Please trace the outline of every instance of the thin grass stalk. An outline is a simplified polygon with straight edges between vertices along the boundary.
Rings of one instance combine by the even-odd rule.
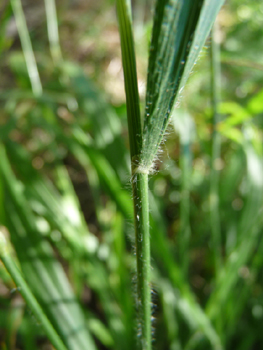
[[[131,9],[129,1],[121,0],[117,0],[117,11],[119,26],[124,74],[127,109],[130,148],[131,156],[132,180],[134,211],[135,233],[135,243],[137,267],[137,313],[139,349],[144,350],[151,350],[151,300],[150,277],[150,248],[149,225],[148,179],[148,172],[143,173],[139,171],[139,157],[141,153],[142,139],[142,130],[139,103],[139,99],[134,44],[132,30]]]
[[[191,232],[190,223],[190,197],[189,184],[191,169],[191,158],[190,143],[184,143],[180,138],[180,166],[182,173],[181,193],[180,210],[180,222],[179,245],[179,251],[181,264],[184,275],[187,277],[189,265],[189,244]]]
[[[218,104],[220,100],[220,82],[221,78],[220,67],[220,48],[216,38],[218,28],[215,21],[211,34],[210,60],[211,64],[211,96],[213,120],[212,125],[212,148],[211,161],[210,184],[210,223],[214,258],[215,272],[216,278],[218,275],[222,265],[221,248],[221,232],[220,225],[219,202],[219,171],[216,165],[220,159],[221,149],[221,140],[219,132],[217,131],[217,127],[219,120]]]
[[[181,307],[179,307],[180,312],[187,321],[189,315],[189,323],[195,325],[194,327],[198,329],[205,334],[213,346],[212,349],[222,349],[219,338],[209,320],[199,305],[182,276],[181,272],[176,263],[173,255],[169,248],[169,244],[164,235],[165,228],[162,224],[161,215],[150,196],[152,216],[152,221],[149,222],[152,229],[152,243],[155,247],[155,252],[157,260],[161,260],[164,268],[171,281],[174,288],[179,291],[182,299]],[[102,156],[90,145],[86,134],[79,130],[71,135],[74,138],[65,139],[65,135],[62,141],[70,150],[80,162],[86,170],[91,168],[87,168],[87,154],[91,162],[100,175],[106,185],[109,194],[117,204],[118,209],[122,212],[126,220],[130,221],[132,216],[132,207],[130,202],[128,193],[120,192],[119,189],[121,185],[116,178],[116,175],[112,174],[112,169]],[[82,143],[83,148],[72,146],[77,140]]]
[[[4,235],[0,230],[0,257],[6,269],[15,283],[20,292],[27,304],[34,314],[35,316],[42,326],[47,336],[51,342],[57,350],[67,350],[61,339],[44,313],[21,274],[21,273],[16,266],[12,258],[9,253],[7,248],[7,244]]]
[[[14,14],[17,27],[26,64],[28,73],[32,88],[33,94],[37,97],[42,94],[42,86],[37,66],[29,34],[21,2],[20,0],[10,0],[12,8]]]
[[[57,17],[56,4],[54,0],[45,0],[45,6],[47,22],[48,37],[50,46],[50,50],[51,54],[54,64],[58,64],[61,62],[62,58],[61,50],[59,40],[58,22]]]

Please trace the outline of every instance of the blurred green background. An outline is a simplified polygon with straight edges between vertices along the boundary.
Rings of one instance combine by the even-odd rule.
[[[12,255],[40,304],[69,349],[134,349],[137,335],[135,316],[135,266],[133,218],[130,179],[129,150],[124,88],[118,29],[114,1],[52,0],[19,0],[0,0],[0,226],[12,245]],[[263,4],[258,0],[228,0],[219,14],[214,39],[220,46],[220,59],[215,64],[222,69],[215,78],[220,94],[217,120],[213,119],[212,69],[210,52],[212,38],[208,40],[181,97],[180,106],[176,109],[154,173],[150,179],[153,325],[155,349],[225,349],[254,350],[263,348],[262,324],[263,320],[263,242],[262,238],[263,182],[262,116],[263,112],[263,32],[262,28]],[[0,264],[0,349],[53,349],[4,268]],[[139,85],[142,107],[145,99],[148,47],[154,3],[148,0],[133,1],[134,29]]]

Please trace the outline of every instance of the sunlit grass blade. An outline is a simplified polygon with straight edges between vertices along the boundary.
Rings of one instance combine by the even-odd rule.
[[[74,203],[71,203],[72,199],[61,199],[58,192],[50,181],[44,180],[37,171],[33,168],[28,154],[21,146],[13,142],[7,142],[6,146],[10,159],[15,166],[14,168],[19,175],[25,186],[25,195],[30,199],[29,203],[32,208],[39,216],[43,216],[52,227],[57,229],[63,236],[74,248],[75,253],[82,256],[86,251],[86,245],[92,238],[88,231],[88,228],[83,226],[83,218],[74,205]]]
[[[109,283],[108,272],[103,263],[98,256],[99,244],[97,237],[90,233],[82,217],[74,190],[65,169],[60,165],[57,170],[57,185],[61,193],[60,195],[52,183],[43,177],[40,173],[33,169],[29,157],[21,147],[13,143],[8,145],[9,154],[16,171],[22,179],[26,187],[26,194],[31,207],[39,216],[44,218],[51,227],[61,233],[64,240],[68,243],[68,249],[72,250],[68,258],[71,263],[70,267],[74,273],[74,286],[78,291],[78,279],[82,285],[85,281],[98,297],[102,306],[110,332],[114,341],[114,349],[121,349],[125,348],[132,349],[134,342],[134,329],[131,325],[131,318],[129,317],[132,311],[133,303],[131,303],[132,296],[126,286],[122,286],[125,291],[121,292],[122,298],[119,300],[120,306],[118,306],[114,297],[118,295],[116,288],[116,284]],[[73,150],[75,156],[79,159],[86,170],[91,181],[91,166],[88,159],[88,153],[80,148],[71,148],[72,142],[67,143],[64,138],[69,150]],[[116,176],[108,164],[103,170],[103,175],[108,175],[112,187],[112,182],[116,181]],[[95,158],[102,168],[105,163],[103,155],[97,152]],[[125,192],[126,197],[122,197],[130,204],[130,216],[132,216],[132,208],[129,195]],[[57,248],[63,257],[63,250],[58,241]],[[121,196],[119,190],[121,185],[120,183],[116,190],[116,197]],[[102,175],[99,167],[99,175],[105,186],[105,179],[101,178]],[[124,276],[118,275],[126,281],[128,276],[123,272]],[[87,139],[87,135],[83,132],[82,138]],[[125,272],[123,260],[121,266]],[[129,345],[125,345],[128,340],[129,338]],[[74,138],[69,139],[75,143]],[[110,174],[106,171],[110,169]]]
[[[55,64],[59,64],[61,62],[62,58],[61,50],[59,40],[58,24],[56,6],[55,0],[45,0],[46,18],[47,22],[48,36],[50,46],[50,50],[53,61]]]
[[[1,146],[1,171],[5,186],[5,210],[10,215],[6,215],[6,224],[11,234],[11,238],[21,265],[22,270],[29,286],[51,321],[53,325],[69,349],[81,349],[88,344],[90,349],[96,349],[93,341],[88,331],[85,327],[85,320],[81,309],[77,302],[67,278],[60,264],[53,255],[53,251],[50,245],[42,236],[36,226],[36,222],[33,214],[23,194],[23,186],[15,177],[12,171],[3,146]]]
[[[189,76],[200,51],[201,50],[223,1],[209,0],[205,1],[201,0],[195,1],[157,1],[150,50],[147,84],[146,103],[143,131],[143,144],[140,162],[140,166],[147,171],[151,169],[168,124],[171,111]]]
[[[20,0],[11,0],[11,3],[16,22],[17,27],[18,29],[18,33],[20,37],[22,47],[27,67],[28,73],[32,88],[32,90],[35,96],[40,96],[42,93],[42,86],[33,50],[24,14],[21,2]]]
[[[67,349],[58,335],[47,317],[41,308],[23,277],[21,273],[16,266],[8,250],[7,243],[4,236],[0,230],[0,257],[5,267],[11,276],[23,297],[27,303],[37,319],[40,323],[47,335],[52,344],[56,347],[57,350],[65,350]]]

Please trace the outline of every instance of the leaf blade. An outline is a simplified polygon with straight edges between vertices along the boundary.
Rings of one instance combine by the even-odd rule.
[[[190,1],[167,0],[157,2],[150,52],[147,82],[146,104],[144,122],[142,153],[140,159],[141,168],[148,172],[153,165],[153,163],[169,122],[169,118],[171,111],[191,72],[193,66],[204,43],[223,1],[207,0]]]

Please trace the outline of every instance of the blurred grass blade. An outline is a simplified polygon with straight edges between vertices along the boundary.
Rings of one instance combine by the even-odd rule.
[[[237,243],[233,250],[231,251],[224,268],[221,271],[216,282],[215,290],[211,295],[207,305],[207,314],[212,321],[216,321],[221,318],[222,311],[228,298],[229,298],[232,290],[240,277],[240,269],[248,263],[258,243],[262,228],[263,183],[261,175],[263,171],[262,155],[258,155],[252,144],[258,142],[261,144],[260,137],[254,130],[249,127],[244,128],[244,133],[246,136],[244,147],[247,159],[248,189],[247,199],[240,218],[237,229]]]
[[[72,72],[70,74],[70,79],[74,93],[77,99],[80,110],[81,108],[89,117],[89,124],[90,132],[92,135],[94,145],[106,158],[111,165],[113,169],[125,185],[127,181],[127,175],[130,171],[129,157],[121,132],[122,132],[122,128],[120,120],[114,109],[108,104],[106,102],[102,94],[91,80],[85,76],[84,72],[78,67],[73,66]],[[86,134],[78,127],[79,131],[82,135]]]
[[[152,250],[154,254],[155,262],[158,262],[159,268],[163,275],[167,275],[174,291],[176,299],[178,298],[176,305],[178,311],[192,330],[200,333],[206,337],[212,345],[212,349],[222,349],[221,340],[218,335],[209,319],[195,299],[195,297],[185,279],[180,267],[175,260],[169,243],[164,234],[166,228],[161,224],[162,222],[160,213],[154,204],[154,198],[150,196],[150,201],[151,205],[150,208],[152,214],[150,224],[152,229],[151,233],[152,243]],[[154,269],[154,275],[158,273],[156,269]],[[158,285],[158,278],[156,282]]]
[[[88,171],[89,167],[89,163],[91,163],[95,169],[100,179],[101,183],[105,189],[114,200],[120,210],[124,216],[130,220],[132,217],[132,206],[129,194],[125,190],[120,191],[122,186],[117,177],[113,169],[106,158],[95,148],[90,145],[87,138],[85,134],[82,130],[73,130],[72,139],[65,140],[72,153],[84,168]],[[80,141],[80,133],[84,137]]]
[[[102,305],[103,310],[113,338],[116,350],[125,348],[132,349],[133,341],[133,327],[130,327],[130,319],[128,318],[129,322],[124,320],[130,315],[126,313],[126,308],[132,308],[130,301],[120,305],[122,305],[121,309],[117,308],[116,302],[113,297],[114,293],[114,286],[109,283],[106,269],[104,265],[97,256],[98,240],[93,234],[89,233],[85,223],[81,216],[81,212],[78,213],[78,205],[75,193],[69,180],[66,169],[59,166],[57,170],[57,174],[59,178],[59,188],[63,195],[61,196],[53,185],[32,168],[30,160],[25,151],[19,148],[19,146],[12,143],[8,148],[8,152],[17,172],[22,179],[26,187],[25,193],[33,210],[39,215],[47,220],[52,229],[61,233],[63,237],[67,242],[72,251],[72,255],[70,259],[71,265],[74,269],[74,262],[79,261],[81,269],[76,269],[75,273],[79,275],[74,278],[79,278],[83,283],[83,278],[89,287],[97,294]],[[104,157],[99,153],[100,157],[98,161],[102,167],[104,163],[99,162]],[[85,272],[83,272],[83,257],[85,260]],[[81,148],[76,154],[81,155]],[[88,175],[90,175],[90,166],[88,170]],[[125,344],[129,338],[129,345]],[[60,245],[56,248],[60,251]],[[127,194],[128,202],[130,199]],[[121,295],[126,294],[122,291]],[[117,309],[122,311],[116,312]],[[87,160],[87,152],[85,156]]]
[[[11,169],[4,147],[1,145],[1,161],[0,168],[5,184],[5,208],[8,213],[6,217],[6,224],[11,234],[12,243],[14,244],[21,266],[23,272],[28,284],[45,311],[48,317],[59,334],[70,350],[80,350],[86,347],[90,349],[96,349],[95,345],[88,331],[85,327],[85,323],[84,316],[80,307],[77,302],[70,285],[60,263],[56,260],[53,254],[52,248],[39,232],[36,226],[34,216],[23,194],[23,188],[21,183],[17,181]]]
[[[57,350],[67,350],[65,346],[53,327],[49,320],[41,308],[31,291],[24,279],[22,275],[15,265],[11,256],[8,250],[7,243],[3,234],[0,227],[0,257],[5,267],[11,276],[23,297],[42,326],[50,341],[55,346]]]
[[[251,279],[249,278],[255,279],[260,273],[263,262],[263,241],[262,236],[258,245],[256,249],[256,254],[253,254],[252,260],[249,269],[243,268],[243,275],[244,279],[242,289],[239,284],[235,288],[235,292],[230,297],[227,302],[231,305],[227,314],[227,320],[225,328],[226,330],[225,338],[228,339],[234,334],[238,320],[240,319],[251,294],[253,291],[253,283],[247,283],[246,278]]]
[[[262,150],[262,145],[260,135],[256,127],[254,131],[253,128],[249,126],[242,129],[246,138],[244,148],[247,164],[247,170],[248,192],[245,205],[242,211],[242,215],[238,223],[238,237],[237,242],[240,243],[247,239],[248,232],[252,229],[256,222],[258,217],[260,218],[259,214],[263,204],[262,195],[263,197],[263,180],[261,174],[263,173]],[[261,149],[260,154],[258,154],[257,143]]]
[[[173,117],[173,125],[176,131],[178,132],[180,141],[180,157],[179,161],[180,167],[182,173],[181,178],[181,190],[180,213],[180,229],[178,235],[178,250],[181,266],[186,278],[188,274],[189,262],[190,258],[189,249],[189,245],[191,232],[190,221],[190,189],[192,170],[192,155],[191,146],[193,141],[194,131],[194,123],[192,118],[186,111],[174,110]]]
[[[25,150],[20,146],[13,142],[7,142],[6,146],[10,160],[14,164],[14,168],[25,186],[25,194],[29,200],[30,205],[35,212],[46,219],[52,228],[57,229],[63,236],[70,246],[74,247],[74,252],[80,256],[82,256],[86,253],[87,243],[93,241],[93,246],[96,245],[96,239],[89,233],[86,225],[84,225],[84,220],[75,200],[71,198],[61,197],[51,182],[42,178],[38,172],[33,168],[29,157]]]
[[[211,36],[210,58],[211,76],[211,100],[213,117],[212,130],[212,149],[211,160],[210,183],[210,220],[213,252],[214,256],[215,274],[217,276],[222,265],[221,248],[222,244],[221,239],[220,215],[219,212],[219,172],[216,168],[216,162],[220,161],[221,147],[221,138],[217,128],[219,120],[219,116],[218,105],[220,101],[220,82],[221,78],[220,65],[220,47],[217,41],[218,31],[218,26],[216,21],[212,29]]]
[[[62,58],[61,50],[59,42],[58,22],[57,19],[56,5],[55,0],[45,0],[46,19],[47,21],[48,37],[50,46],[50,50],[53,61],[55,64],[59,64],[61,62]]]
[[[213,322],[217,323],[217,320],[220,320],[226,301],[231,297],[229,295],[236,284],[239,278],[241,277],[239,273],[241,268],[249,261],[258,241],[260,233],[261,233],[260,229],[259,220],[256,220],[253,226],[247,233],[250,237],[250,239],[242,242],[232,253],[227,262],[225,268],[221,270],[216,286],[215,290],[210,297],[207,306],[207,315]],[[262,215],[261,210],[258,215]]]
[[[173,287],[171,286],[169,282],[163,279],[161,281],[159,284],[160,286],[160,295],[162,303],[164,317],[166,320],[165,324],[166,324],[168,336],[168,339],[171,344],[169,348],[171,349],[182,350],[182,345],[180,341],[179,330],[179,323],[176,317],[176,302],[177,302]]]
[[[20,0],[10,0],[15,18],[19,36],[21,41],[22,48],[25,59],[29,77],[34,95],[39,97],[42,93],[42,86],[34,54],[25,18],[21,2]]]
[[[6,35],[7,26],[10,19],[12,15],[12,10],[10,2],[5,2],[7,3],[2,5],[4,6],[1,8],[0,6],[0,53],[1,55],[3,51],[11,45],[12,41],[13,40],[7,40]]]
[[[200,51],[208,35],[216,16],[223,2],[222,0],[189,0],[181,1],[163,0],[157,2],[156,7],[150,49],[147,83],[146,104],[145,111],[143,135],[143,143],[140,161],[140,166],[147,171],[151,169],[168,124],[171,111],[189,76]]]

